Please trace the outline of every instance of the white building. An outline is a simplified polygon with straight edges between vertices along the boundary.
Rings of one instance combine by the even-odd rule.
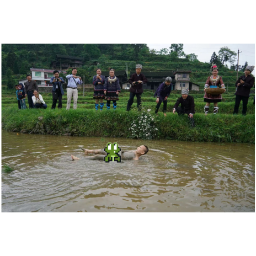
[[[32,80],[35,80],[38,86],[49,86],[49,82],[51,78],[52,77],[54,76],[53,71],[55,70],[51,69],[46,69],[30,68],[30,71],[32,76]],[[22,80],[18,82],[20,82],[24,84],[27,80]],[[67,73],[63,71],[62,71],[62,73]],[[60,70],[59,72],[61,72]]]

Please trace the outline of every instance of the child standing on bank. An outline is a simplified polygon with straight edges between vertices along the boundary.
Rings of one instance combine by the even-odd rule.
[[[25,96],[25,92],[24,87],[22,83],[19,83],[19,84],[15,86],[16,90],[16,95],[18,102],[18,108],[21,109],[26,109]]]

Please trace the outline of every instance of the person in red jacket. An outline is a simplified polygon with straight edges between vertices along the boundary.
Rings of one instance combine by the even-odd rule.
[[[128,101],[127,107],[127,111],[129,111],[133,103],[133,101],[136,94],[137,100],[137,107],[140,112],[141,108],[141,95],[143,92],[143,83],[146,83],[147,81],[146,77],[141,73],[142,67],[142,65],[141,64],[137,64],[136,67],[136,73],[131,76],[129,80],[130,85],[131,83],[130,92],[130,97]]]
[[[246,74],[244,75],[239,77],[235,84],[237,88],[236,94],[236,98],[234,110],[233,114],[238,114],[238,111],[241,100],[243,101],[243,104],[242,115],[246,115],[247,107],[250,91],[250,90],[253,86],[255,82],[255,78],[251,75],[251,73],[254,69],[254,66],[247,66],[244,72]]]

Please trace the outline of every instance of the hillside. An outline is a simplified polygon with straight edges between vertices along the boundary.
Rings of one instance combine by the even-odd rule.
[[[181,69],[192,70],[190,77],[192,82],[203,86],[209,73],[211,64],[201,62],[196,59],[191,60],[187,54],[185,58],[179,58],[178,53],[174,52],[167,54],[159,53],[149,49],[146,44],[96,44],[92,45],[74,44],[25,44],[11,44],[13,45],[3,44],[2,47],[2,85],[7,85],[9,80],[9,85],[16,83],[30,72],[30,67],[47,69],[51,68],[51,62],[55,60],[56,54],[60,54],[79,57],[83,58],[83,66],[78,70],[82,75],[86,74],[86,83],[90,83],[92,77],[95,73],[95,69],[98,67],[105,71],[110,68],[114,68],[118,71],[130,70],[135,68],[135,63],[141,63],[143,66],[143,71],[160,71]],[[236,71],[230,69],[220,64],[219,67],[219,74],[223,77],[224,83],[233,88],[236,79]],[[209,53],[209,61],[210,59],[212,53]],[[239,76],[243,73],[239,71]]]

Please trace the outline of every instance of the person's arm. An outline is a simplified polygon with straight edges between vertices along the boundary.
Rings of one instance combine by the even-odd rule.
[[[98,83],[99,82],[95,80],[97,80],[97,76],[94,76],[93,79],[93,85],[97,85]]]
[[[142,75],[143,81],[142,79],[143,83],[143,84],[147,83],[147,79],[142,73]]]
[[[41,102],[41,103],[45,104],[45,103],[41,94],[40,93],[39,98]]]
[[[63,78],[61,76],[60,78],[60,82],[63,83],[65,82]]]
[[[73,77],[72,73],[71,75],[67,75],[66,78],[69,79]]]
[[[130,79],[127,81],[131,84],[131,86],[134,81],[134,76],[132,74],[130,78]]]
[[[220,82],[221,88],[225,89],[225,87],[224,83],[222,79],[222,77],[220,77]]]
[[[120,86],[119,79],[117,78],[116,84],[117,88],[117,92],[120,92],[121,91]]]
[[[162,84],[164,83],[160,84],[159,89],[157,91],[157,98],[159,98],[161,93],[163,89],[164,84]]]
[[[32,100],[34,105],[36,104],[36,97],[34,96],[32,96]]]
[[[51,77],[50,82],[48,83],[53,84],[53,81],[55,77]]]
[[[27,95],[27,87],[29,86],[24,83],[25,87],[25,95]]]
[[[252,76],[249,81],[243,83],[243,86],[248,88],[252,88],[254,84],[255,80],[254,76],[253,78]]]
[[[209,85],[210,81],[210,77],[208,77],[206,83],[205,84],[205,88],[207,88],[211,85]]]
[[[19,100],[18,95],[18,90],[16,90],[16,94],[17,100]]]
[[[108,88],[108,80],[106,78],[104,85],[104,92],[105,94]]]
[[[240,85],[240,81],[241,77],[239,77],[235,84],[236,87]]]
[[[194,114],[195,112],[195,108],[194,99],[191,95],[190,109],[190,114]]]
[[[178,98],[173,108],[173,109],[175,112],[180,103],[181,99],[182,98]]]

